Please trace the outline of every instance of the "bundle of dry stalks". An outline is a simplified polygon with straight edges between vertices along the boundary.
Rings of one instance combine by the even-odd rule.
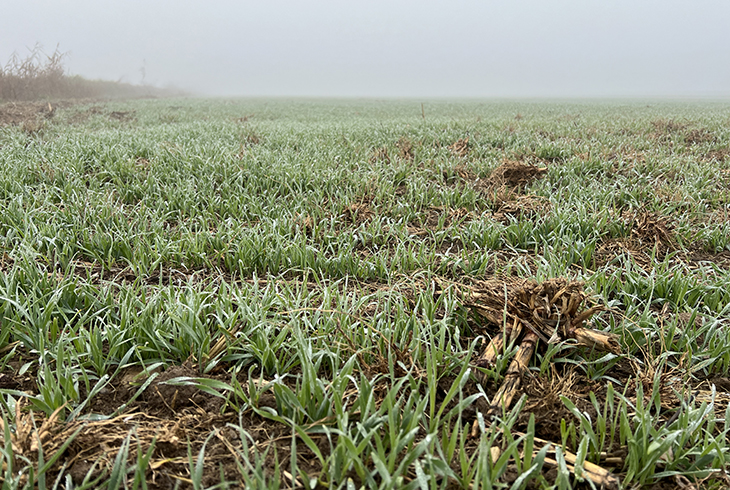
[[[45,55],[40,46],[36,45],[26,58],[21,58],[17,54],[13,54],[8,62],[0,68],[0,100],[32,100],[44,97],[55,97],[63,95],[64,88],[65,71],[63,65],[64,54],[57,49],[50,55]]]
[[[615,336],[586,328],[583,323],[595,313],[603,309],[600,305],[584,308],[587,296],[583,290],[583,283],[562,278],[550,279],[541,283],[532,280],[508,278],[503,280],[497,279],[477,282],[470,286],[459,285],[462,304],[476,313],[498,331],[476,361],[476,366],[484,368],[493,365],[498,355],[504,353],[507,345],[518,344],[518,348],[507,370],[503,382],[491,400],[489,414],[495,417],[507,410],[518,393],[521,381],[540,340],[546,343],[553,343],[571,339],[578,344],[603,351],[619,353],[621,349]],[[584,461],[581,465],[581,475],[602,488],[619,488],[619,480],[603,467]],[[577,456],[564,450],[563,454],[569,471],[576,473]],[[551,446],[554,453],[559,445],[536,438],[534,440]],[[500,457],[501,448],[495,445],[491,450],[493,457]],[[556,459],[546,457],[545,464],[557,466]],[[478,431],[476,420],[471,430],[474,437]],[[441,287],[436,293],[443,292]],[[480,377],[483,384],[487,381]]]
[[[538,340],[551,343],[572,339],[579,345],[614,353],[620,353],[620,346],[615,336],[583,327],[584,322],[604,307],[598,305],[585,309],[581,308],[587,297],[583,290],[583,283],[555,277],[541,283],[525,279],[513,279],[480,281],[463,289],[460,293],[462,303],[480,316],[489,324],[499,329],[476,362],[476,367],[486,367],[492,365],[499,354],[503,352],[506,345],[519,342],[519,349],[508,369],[505,380],[491,403],[494,412],[508,408],[518,389],[522,375],[526,370]]]

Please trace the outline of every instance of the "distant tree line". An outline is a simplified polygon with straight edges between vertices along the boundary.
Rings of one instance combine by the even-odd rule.
[[[156,97],[174,95],[182,95],[180,91],[168,90],[145,85],[139,85],[103,80],[89,80],[77,75],[73,76],[68,75],[64,66],[65,53],[61,52],[58,47],[49,55],[45,54],[40,45],[36,45],[25,58],[15,53],[0,69],[0,102],[41,100],[97,98],[103,97],[118,98]]]

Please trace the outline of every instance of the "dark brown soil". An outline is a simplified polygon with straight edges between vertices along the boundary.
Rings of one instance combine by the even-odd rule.
[[[704,154],[703,156],[706,161],[712,161],[723,162],[729,158],[730,158],[730,149],[726,148],[722,148],[720,149],[712,150]]]

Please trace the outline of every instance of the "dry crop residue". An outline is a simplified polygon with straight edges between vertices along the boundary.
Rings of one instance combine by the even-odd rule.
[[[481,179],[461,164],[454,169],[455,173],[464,181],[468,182],[483,195],[492,201],[492,219],[507,224],[513,218],[538,216],[549,212],[550,204],[548,200],[540,196],[525,193],[526,188],[536,180],[545,176],[547,172],[547,168],[521,162],[508,160],[493,170],[487,178]]]
[[[470,149],[469,140],[469,136],[458,140],[454,143],[448,147],[454,154],[462,158],[468,156]]]
[[[474,363],[481,368],[492,367],[508,345],[519,345],[504,376],[504,381],[490,400],[489,414],[498,415],[507,412],[518,393],[540,339],[543,346],[571,339],[578,345],[592,349],[617,354],[622,351],[616,336],[584,327],[584,323],[596,313],[605,309],[602,305],[595,305],[585,309],[583,305],[589,297],[583,292],[583,283],[560,278],[539,282],[523,279],[476,281],[470,285],[457,285],[463,305],[470,309],[486,320],[486,324],[496,330],[489,343]],[[618,488],[620,481],[605,468],[592,464],[585,468],[584,475],[596,485],[608,488]],[[538,441],[554,448],[559,446],[557,439]],[[489,379],[480,371],[477,376],[484,385],[489,385]],[[479,427],[476,421],[472,424],[472,436],[478,435]],[[565,459],[574,461],[575,455],[565,451]],[[452,285],[444,282],[437,294]],[[500,446],[496,445],[491,450],[501,451]]]
[[[41,103],[29,102],[13,102],[0,105],[0,126],[31,124],[35,124],[45,119],[49,119],[54,116],[57,105],[46,102]]]

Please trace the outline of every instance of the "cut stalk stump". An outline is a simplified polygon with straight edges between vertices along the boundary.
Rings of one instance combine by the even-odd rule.
[[[470,285],[456,284],[444,280],[437,283],[436,294],[442,294],[447,287],[456,286],[462,304],[484,320],[486,325],[498,330],[475,362],[477,368],[491,367],[499,355],[507,354],[513,345],[518,345],[501,385],[490,403],[489,415],[493,417],[506,412],[519,392],[521,381],[540,340],[546,343],[553,343],[572,340],[578,345],[602,351],[620,354],[620,346],[615,335],[586,328],[583,324],[596,313],[606,308],[598,305],[583,309],[587,296],[583,290],[583,283],[562,278],[550,279],[541,283],[531,280],[510,278],[502,280],[496,279],[476,282]],[[582,468],[582,475],[597,484],[607,488],[617,488],[618,480],[606,470],[586,462]],[[574,471],[575,456],[563,450],[570,469]],[[487,382],[480,370],[476,376],[483,385]],[[476,421],[471,434],[476,435],[478,431]]]

